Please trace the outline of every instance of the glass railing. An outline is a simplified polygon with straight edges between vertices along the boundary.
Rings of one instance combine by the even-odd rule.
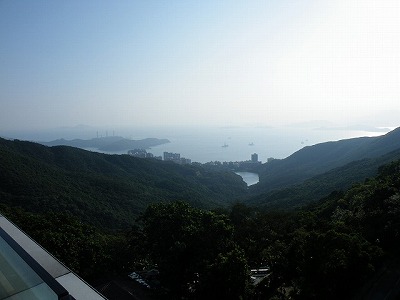
[[[9,300],[24,300],[47,299],[51,300],[56,299],[61,299],[66,296],[68,296],[68,292],[52,277],[34,260],[12,239],[0,228],[0,300],[6,299]]]

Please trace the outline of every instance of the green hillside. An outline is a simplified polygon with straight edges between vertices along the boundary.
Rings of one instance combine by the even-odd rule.
[[[154,292],[160,299],[211,299],[216,296],[220,299],[364,299],[375,299],[380,295],[399,295],[400,290],[394,285],[388,286],[387,282],[397,283],[400,268],[398,260],[400,224],[400,149],[377,157],[357,160],[314,177],[302,184],[279,192],[274,201],[272,193],[248,200],[249,206],[242,204],[227,206],[237,199],[246,199],[246,186],[239,177],[231,173],[206,172],[201,166],[183,166],[166,162],[134,158],[127,155],[107,155],[64,146],[48,147],[33,143],[0,139],[0,212],[13,221],[47,249],[89,282],[122,276],[133,270],[151,270],[156,266],[160,273]],[[256,285],[249,275],[251,269],[260,268],[267,269],[268,275]],[[279,205],[293,208],[309,203],[310,199],[317,200],[312,204],[292,211],[278,212],[271,210]],[[344,190],[346,185],[353,185],[346,191],[333,191]]]
[[[126,155],[112,155],[90,152],[75,148],[63,146],[48,147],[38,144],[29,142],[0,139],[0,195],[1,203],[13,206],[18,206],[32,212],[61,211],[69,212],[85,222],[106,228],[125,228],[130,226],[135,218],[151,203],[163,201],[184,200],[197,207],[208,208],[223,206],[248,192],[247,187],[240,177],[232,173],[213,172],[207,171],[197,166],[183,166],[169,162],[136,158]]]
[[[151,270],[156,265],[160,276],[149,284],[155,285],[152,296],[156,299],[275,299],[295,300],[313,299],[396,299],[400,293],[400,289],[396,284],[400,270],[398,257],[400,226],[400,160],[379,168],[378,176],[356,185],[344,192],[335,192],[310,206],[294,212],[268,212],[240,204],[234,205],[229,211],[219,212],[195,208],[184,202],[155,203],[147,207],[132,229],[121,234],[105,234],[98,229],[83,224],[70,215],[60,214],[34,214],[0,205],[1,211],[25,230],[50,251],[90,282],[97,279],[108,278],[112,274],[126,277],[133,270]],[[262,267],[269,274],[256,285],[249,275],[250,270]]]
[[[380,168],[377,176],[354,186],[345,192],[333,192],[327,197],[309,206],[295,212],[267,212],[237,204],[232,210],[230,216],[235,228],[236,241],[245,252],[249,265],[261,265],[270,267],[270,276],[256,287],[256,299],[368,299],[399,299],[400,288],[397,284],[400,272],[398,255],[400,248],[399,238],[400,232],[400,160]]]
[[[274,190],[264,193],[258,194],[246,200],[246,205],[253,205],[262,208],[271,210],[278,209],[294,209],[316,201],[329,195],[331,192],[345,190],[349,188],[354,184],[364,181],[367,177],[375,177],[380,166],[384,165],[396,160],[400,159],[400,149],[376,158],[367,158],[360,160],[354,161],[343,166],[334,169],[306,180],[303,183],[294,185],[286,188]]]
[[[262,165],[259,170],[260,178],[260,183],[254,188],[256,192],[265,192],[290,186],[294,184],[299,183],[316,175],[321,174],[335,168],[343,166],[351,162],[367,158],[376,158],[400,148],[400,127],[382,136],[358,138],[343,140],[335,142],[329,142],[305,147],[286,158],[281,160],[275,160]]]

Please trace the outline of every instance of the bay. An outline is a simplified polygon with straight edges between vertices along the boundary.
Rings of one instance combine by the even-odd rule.
[[[221,128],[179,129],[168,132],[164,130],[159,131],[157,136],[150,137],[168,138],[172,143],[160,145],[147,150],[155,155],[162,156],[164,151],[169,152],[180,153],[182,157],[188,158],[195,162],[205,163],[212,161],[243,161],[250,160],[253,153],[258,153],[259,161],[266,162],[268,158],[272,158],[283,159],[304,147],[324,142],[356,137],[380,135],[384,133],[377,133],[361,131],[345,130],[324,130],[287,127],[283,128],[257,128],[240,127],[236,128]]]
[[[259,175],[255,173],[249,172],[236,172],[234,173],[242,177],[243,181],[249,186],[256,184],[259,182]]]
[[[257,153],[259,161],[266,162],[269,157],[283,159],[304,147],[324,142],[356,137],[381,135],[387,132],[371,132],[358,130],[348,130],[317,127],[286,126],[278,127],[254,127],[250,126],[236,127],[147,127],[103,128],[84,126],[58,129],[39,132],[31,132],[27,131],[21,132],[0,132],[2,136],[34,141],[49,141],[62,138],[67,139],[90,139],[98,136],[117,135],[128,139],[163,138],[169,139],[170,143],[160,145],[146,150],[157,156],[162,156],[164,152],[180,153],[182,157],[190,159],[194,162],[206,163],[212,161],[243,161],[250,160],[253,153]],[[120,154],[128,153],[127,151],[109,152],[107,153]]]

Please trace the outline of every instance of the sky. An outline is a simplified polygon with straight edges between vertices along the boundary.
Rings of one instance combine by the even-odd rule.
[[[276,125],[322,120],[345,125],[360,123],[373,126],[400,126],[400,35],[400,2],[396,0],[214,0],[192,1],[177,0],[63,1],[44,1],[0,0],[0,129],[36,129],[83,124],[93,126],[192,126]]]

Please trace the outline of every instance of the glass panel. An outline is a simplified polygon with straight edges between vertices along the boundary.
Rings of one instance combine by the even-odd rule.
[[[58,299],[57,295],[52,291],[34,271],[8,244],[4,239],[0,237],[0,299]]]
[[[56,297],[54,293],[46,283],[43,283],[37,286],[36,286],[12,296],[5,298],[5,300],[18,300],[47,299],[58,299],[58,297]]]

